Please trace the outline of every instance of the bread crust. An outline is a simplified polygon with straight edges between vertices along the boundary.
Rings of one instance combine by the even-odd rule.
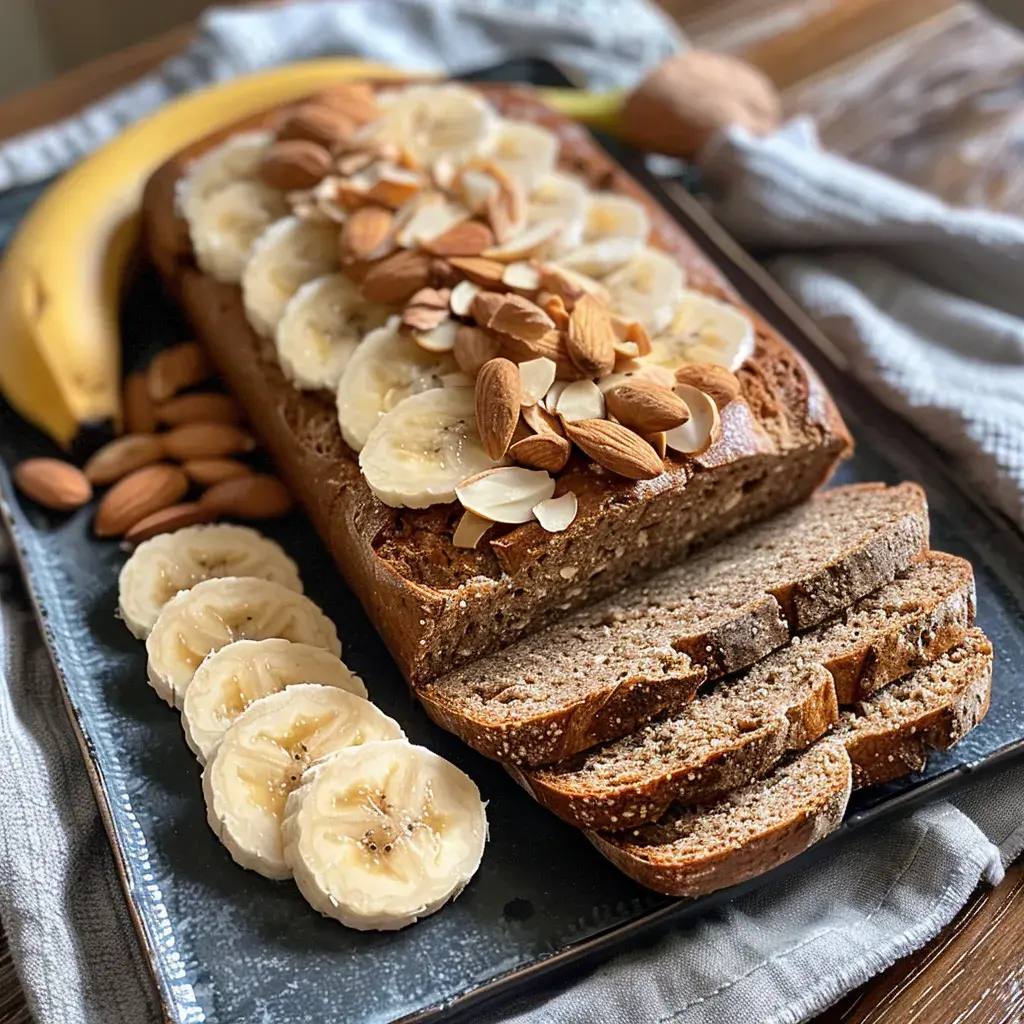
[[[579,495],[580,513],[564,534],[548,535],[535,523],[506,530],[480,552],[452,550],[449,539],[460,511],[450,505],[419,511],[389,509],[372,496],[338,430],[331,395],[294,390],[278,368],[272,343],[257,336],[247,324],[238,287],[220,284],[195,270],[185,227],[174,211],[175,186],[189,160],[231,132],[272,125],[283,113],[274,110],[200,141],[158,169],[147,183],[143,203],[144,236],[150,256],[181,303],[230,389],[236,394],[289,486],[302,504],[408,680],[417,684],[552,622],[566,610],[609,593],[702,545],[808,496],[851,449],[851,440],[832,401],[811,369],[775,332],[760,322],[755,355],[740,371],[743,401],[728,406],[723,439],[698,458],[670,462],[668,472],[649,484],[613,480],[580,458],[564,480]],[[636,196],[651,212],[655,241],[681,259],[692,285],[741,303],[696,245],[579,127],[541,106],[533,96],[508,87],[487,88],[489,96],[505,115],[535,120],[557,131],[563,142],[563,163],[596,186]]]

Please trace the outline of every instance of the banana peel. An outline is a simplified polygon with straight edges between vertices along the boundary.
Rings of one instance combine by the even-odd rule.
[[[129,129],[78,164],[49,189],[26,216],[0,264],[0,390],[12,407],[66,450],[87,450],[120,427],[121,368],[118,311],[125,275],[137,240],[142,189],[150,174],[177,151],[201,137],[255,113],[354,77],[393,78],[409,76],[400,69],[353,59],[328,59],[300,63],[248,76],[180,98]],[[542,89],[543,98],[568,115],[597,127],[612,128],[625,94],[602,95]]]

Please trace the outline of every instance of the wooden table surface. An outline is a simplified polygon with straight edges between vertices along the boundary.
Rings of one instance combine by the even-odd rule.
[[[823,140],[835,150],[931,190],[950,201],[1024,213],[1024,163],[1018,159],[1018,135],[1024,122],[1024,38],[967,4],[948,0],[659,0],[697,46],[740,54],[766,71],[781,90],[786,111],[814,116]],[[1017,862],[997,889],[982,888],[940,936],[822,1014],[814,1024],[1021,1024],[1024,1015],[1024,863]],[[189,42],[194,30],[188,26],[100,60],[0,104],[0,139],[70,114],[92,100],[147,71]],[[0,1024],[22,1024],[30,1019],[0,930]]]

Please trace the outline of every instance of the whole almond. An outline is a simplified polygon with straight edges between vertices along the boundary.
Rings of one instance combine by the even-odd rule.
[[[170,426],[176,426],[192,423],[221,423],[232,424],[239,423],[244,417],[243,411],[239,405],[231,396],[215,392],[199,392],[178,396],[160,404],[155,411],[160,423]]]
[[[181,461],[202,458],[211,458],[232,455],[253,450],[256,445],[254,438],[236,426],[217,423],[197,423],[183,425],[173,429],[164,436],[165,453],[168,457]]]
[[[150,398],[155,402],[165,401],[181,391],[199,384],[209,377],[211,369],[203,351],[196,342],[186,342],[163,350],[154,357],[147,370],[147,384]]]
[[[277,133],[278,141],[300,140],[311,141],[331,151],[350,135],[356,125],[353,119],[339,109],[327,104],[311,101],[301,105],[295,112],[288,117]]]
[[[93,530],[99,538],[122,535],[149,515],[176,503],[186,494],[189,484],[185,474],[179,467],[164,463],[160,463],[137,470],[119,481],[108,491],[99,504]]]
[[[525,341],[509,335],[497,335],[500,342],[502,353],[517,363],[545,356],[556,363],[556,379],[570,381],[580,379],[584,376],[568,357],[564,335],[553,328],[540,337],[530,341]]]
[[[252,475],[254,471],[247,465],[234,459],[226,458],[189,459],[182,464],[183,470],[192,482],[202,487],[209,487],[222,481]]]
[[[720,410],[741,395],[741,386],[738,378],[726,368],[713,364],[688,364],[675,369],[675,382],[694,387],[712,397]]]
[[[273,143],[262,160],[258,173],[262,181],[275,188],[285,191],[290,191],[310,189],[318,183],[332,170],[332,157],[327,148],[310,140],[297,138]]]
[[[469,220],[455,225],[435,238],[423,242],[420,247],[425,251],[437,256],[450,257],[469,257],[476,256],[494,244],[494,235],[488,226],[479,221]]]
[[[273,476],[262,474],[257,474],[223,481],[212,486],[199,498],[200,504],[221,514],[246,519],[258,519],[275,518],[283,515],[291,509],[293,502],[290,492],[280,480]]]
[[[159,461],[164,457],[164,445],[162,436],[154,434],[128,434],[116,439],[101,447],[86,463],[83,470],[86,477],[92,485],[104,485],[112,483],[136,470]]]
[[[150,514],[132,526],[125,534],[124,539],[130,543],[139,543],[159,534],[175,531],[186,527],[210,522],[217,518],[216,510],[196,502],[176,504]]]
[[[500,354],[501,346],[497,340],[482,329],[477,327],[463,325],[458,328],[455,338],[453,353],[456,362],[462,372],[475,379],[482,366]]]
[[[318,93],[313,101],[319,106],[327,106],[339,111],[358,125],[377,119],[380,112],[372,87],[363,82],[346,82]]]
[[[469,308],[469,316],[481,327],[489,327],[492,320],[505,302],[505,294],[494,291],[481,290],[474,296]]]
[[[149,394],[146,374],[137,372],[126,377],[123,393],[123,403],[125,430],[130,433],[151,433],[156,429],[157,423],[154,405]]]
[[[615,335],[609,311],[592,296],[583,294],[576,302],[570,315],[570,325],[566,337],[566,346],[570,359],[587,377],[600,377],[611,372],[615,363]]]
[[[466,278],[484,288],[497,288],[501,286],[505,267],[502,263],[477,256],[472,257],[452,257],[449,264]]]
[[[528,299],[513,293],[509,293],[504,296],[504,301],[491,318],[487,326],[494,330],[526,342],[538,340],[554,328],[554,323],[544,310]]]
[[[561,471],[565,466],[571,453],[571,443],[557,433],[545,432],[534,434],[516,442],[508,449],[508,454],[518,464],[555,473]]]
[[[495,460],[503,458],[508,448],[519,419],[520,399],[520,386],[518,370],[515,364],[506,359],[499,357],[490,360],[482,366],[476,379],[475,396],[477,426],[483,446],[489,457]]]
[[[361,290],[364,298],[371,302],[399,304],[404,302],[429,283],[430,257],[423,253],[404,249],[371,266],[362,281]]]
[[[20,491],[35,502],[55,511],[71,511],[87,503],[92,498],[92,485],[78,467],[58,459],[46,458],[32,458],[19,463],[13,471],[13,480]]]
[[[449,261],[438,257],[434,257],[430,259],[429,270],[429,284],[436,288],[453,288],[465,278],[455,269]]]
[[[385,207],[371,204],[354,211],[349,217],[342,228],[340,245],[342,258],[366,259],[375,258],[384,254],[379,251],[384,247],[391,233],[394,220],[393,212]]]
[[[690,412],[685,402],[672,391],[644,378],[634,378],[605,391],[606,409],[621,423],[642,435],[652,434],[670,430],[690,419]]]
[[[652,479],[660,475],[664,469],[663,463],[651,445],[625,426],[607,420],[586,419],[573,422],[564,422],[567,437],[600,466],[628,479]]]

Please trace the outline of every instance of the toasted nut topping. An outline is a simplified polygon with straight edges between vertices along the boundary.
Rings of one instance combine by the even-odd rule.
[[[503,458],[509,446],[519,418],[520,398],[520,386],[518,370],[515,364],[501,357],[490,360],[482,366],[477,377],[475,394],[477,426],[483,446],[489,457],[495,460]]]

